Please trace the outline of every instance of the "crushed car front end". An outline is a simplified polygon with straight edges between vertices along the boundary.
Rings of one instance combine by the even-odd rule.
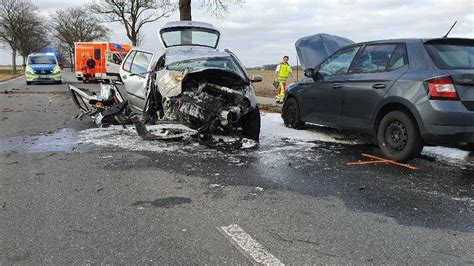
[[[247,138],[258,140],[260,129],[260,118],[257,106],[255,90],[249,79],[241,67],[229,54],[214,53],[213,56],[200,57],[191,59],[173,62],[164,69],[157,72],[155,84],[163,101],[164,118],[178,121],[200,132],[207,132],[213,135],[242,135]]]

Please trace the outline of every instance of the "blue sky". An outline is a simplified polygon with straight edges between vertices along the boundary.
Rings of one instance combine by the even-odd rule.
[[[222,34],[220,49],[228,48],[237,54],[246,66],[256,66],[273,63],[278,63],[285,54],[290,55],[290,63],[296,64],[295,41],[300,37],[318,33],[329,33],[345,37],[357,42],[382,39],[401,38],[441,37],[446,33],[455,20],[459,21],[449,36],[474,38],[474,0],[402,1],[317,0],[248,0],[241,6],[232,6],[229,15],[224,19],[213,18],[200,9],[199,0],[193,0],[193,20],[209,22],[221,30]],[[85,4],[89,0],[32,0],[39,8],[40,13],[45,16],[56,10]],[[157,30],[169,21],[180,20],[177,13],[172,16],[147,25],[143,30],[144,38],[143,47],[161,47],[157,35]],[[108,28],[114,28],[110,41],[119,42],[128,42],[122,26],[118,24],[108,24]],[[7,64],[11,62],[9,50],[1,49],[0,54],[1,58],[0,64]]]

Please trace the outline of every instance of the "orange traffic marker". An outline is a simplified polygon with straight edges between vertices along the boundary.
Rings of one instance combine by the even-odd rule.
[[[391,164],[404,167],[413,170],[417,170],[418,168],[409,164],[405,164],[401,163],[391,160],[378,157],[373,155],[362,153],[361,155],[375,160],[366,161],[358,162],[351,162],[346,164],[349,165],[362,165],[373,164],[382,163]]]

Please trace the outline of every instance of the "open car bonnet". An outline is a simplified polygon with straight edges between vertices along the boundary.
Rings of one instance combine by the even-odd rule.
[[[208,23],[193,21],[179,21],[175,22],[169,22],[162,28],[158,32],[160,39],[165,50],[173,47],[188,46],[206,47],[216,49],[219,43],[220,37],[220,32],[210,24]]]
[[[322,33],[309,36],[303,37],[297,40],[295,44],[296,49],[299,60],[303,69],[314,68],[322,62],[328,57],[336,51],[345,46],[353,44],[354,42],[348,39],[341,37],[328,34]]]

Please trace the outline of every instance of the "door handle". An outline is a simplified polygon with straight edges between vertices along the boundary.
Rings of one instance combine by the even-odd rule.
[[[386,84],[374,84],[372,87],[372,88],[377,89],[382,89],[386,87]]]
[[[128,79],[127,78],[127,75],[123,75],[122,78],[124,80]]]
[[[333,89],[338,89],[342,88],[342,84],[338,83],[334,84],[332,86]]]

